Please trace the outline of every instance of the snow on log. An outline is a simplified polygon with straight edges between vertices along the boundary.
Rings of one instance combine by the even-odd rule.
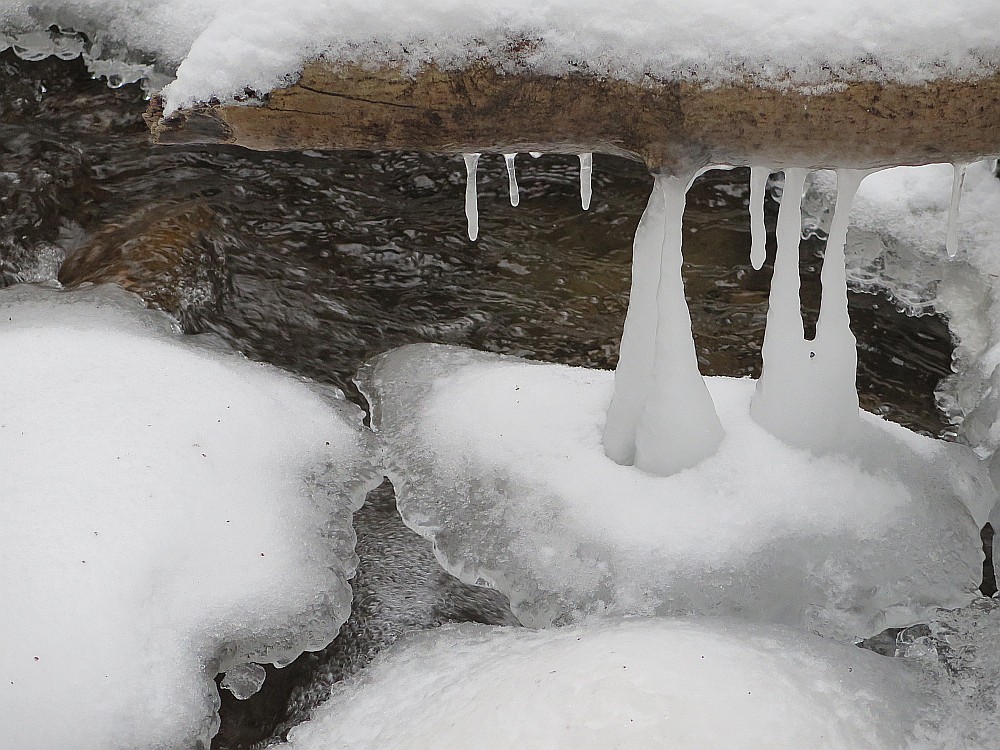
[[[259,105],[207,104],[177,111],[164,120],[161,101],[154,98],[147,116],[156,143],[223,143],[259,150],[336,149],[410,149],[443,153],[498,152],[606,153],[644,161],[650,168],[676,171],[706,164],[870,168],[882,166],[974,161],[1000,152],[1000,74],[974,79],[935,79],[917,83],[858,81],[819,86],[706,85],[674,80],[646,83],[577,74],[501,73],[485,62],[450,71],[430,64],[412,75],[400,67],[365,68],[319,60],[307,64],[298,82],[265,95]]]

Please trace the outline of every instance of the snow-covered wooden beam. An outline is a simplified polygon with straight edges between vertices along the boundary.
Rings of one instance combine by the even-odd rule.
[[[308,64],[297,83],[272,92],[258,105],[205,105],[179,111],[164,120],[156,99],[147,115],[156,143],[226,143],[258,150],[337,149],[409,149],[442,153],[481,152],[598,152],[642,160],[652,168],[674,169],[700,163],[790,165],[817,167],[859,167],[972,161],[1000,153],[1000,74],[975,80],[936,80],[920,84],[851,82],[818,88],[774,88],[667,81],[643,84],[584,75],[503,74],[485,64],[452,71],[429,66],[412,76],[398,68],[367,69],[318,61]]]

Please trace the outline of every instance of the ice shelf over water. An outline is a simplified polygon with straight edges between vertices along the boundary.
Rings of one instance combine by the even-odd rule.
[[[22,285],[0,293],[0,516],[0,588],[3,604],[0,650],[2,747],[89,750],[205,747],[217,727],[215,674],[248,662],[284,662],[331,641],[350,612],[351,594],[347,581],[356,566],[351,518],[373,476],[372,455],[359,410],[332,389],[311,386],[270,367],[252,363],[205,337],[181,337],[166,316],[143,310],[139,300],[113,287],[92,287],[70,293]]]
[[[442,565],[466,582],[491,584],[507,594],[520,621],[533,626],[569,622],[587,614],[728,614],[793,625],[846,639],[920,621],[934,606],[956,607],[968,602],[981,577],[982,555],[978,534],[996,495],[985,467],[968,448],[924,437],[863,412],[853,443],[825,456],[785,444],[758,425],[748,413],[754,380],[706,379],[725,433],[717,451],[690,469],[661,478],[605,457],[601,434],[613,385],[610,372],[545,364],[447,346],[411,345],[377,357],[360,375],[360,386],[373,404],[373,422],[406,524],[433,541]]]
[[[961,78],[995,74],[1000,67],[1000,6],[992,0],[959,0],[947,4],[925,0],[853,0],[805,4],[792,0],[707,0],[696,4],[675,0],[635,0],[609,3],[602,0],[509,0],[501,4],[485,0],[424,0],[402,3],[387,0],[300,0],[294,3],[259,0],[16,0],[0,6],[0,50],[11,45],[26,55],[37,55],[51,44],[41,34],[52,25],[85,32],[100,49],[92,57],[105,62],[121,59],[155,60],[160,68],[176,69],[176,80],[164,90],[167,111],[214,98],[227,102],[251,89],[263,93],[288,82],[308,59],[323,54],[330,59],[376,64],[401,62],[412,68],[431,62],[451,68],[488,58],[501,68],[559,74],[573,71],[637,81],[652,77],[714,83],[751,80],[764,85],[830,85],[846,79],[915,82],[944,77]]]
[[[815,746],[830,750],[885,750],[905,748],[931,703],[919,670],[910,664],[812,636],[726,620],[623,619],[544,631],[452,625],[402,641],[360,676],[336,687],[330,699],[304,724],[292,730],[287,746],[293,750],[328,750],[335,747],[374,750],[433,747],[445,750],[535,748],[578,750],[687,748],[701,750],[798,750]]]

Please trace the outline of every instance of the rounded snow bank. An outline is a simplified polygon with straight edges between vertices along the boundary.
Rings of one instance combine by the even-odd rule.
[[[294,750],[327,750],[334,747],[382,750],[422,747],[493,750],[522,747],[584,750],[614,748],[768,749],[789,750],[820,746],[826,750],[902,749],[927,705],[916,670],[907,664],[811,636],[722,620],[665,620],[653,618],[610,622],[534,632],[476,626],[449,627],[402,641],[358,678],[339,685],[311,721],[292,730],[287,745]]]
[[[215,673],[248,661],[281,663],[332,641],[350,611],[351,593],[347,581],[356,566],[351,518],[372,478],[371,454],[359,411],[333,390],[305,384],[270,367],[252,363],[203,337],[181,337],[165,315],[142,310],[139,300],[114,287],[92,287],[72,293],[17,286],[0,294],[0,452],[5,459],[0,490],[0,589],[3,593],[0,702],[5,748],[182,748],[206,746],[217,727]]]
[[[923,437],[864,412],[859,439],[848,453],[820,456],[783,444],[749,418],[753,380],[707,379],[726,435],[717,453],[693,468],[668,477],[655,477],[605,458],[601,436],[612,389],[612,373],[539,363],[445,346],[415,344],[378,357],[361,372],[361,388],[373,403],[373,420],[405,522],[434,543],[441,564],[464,581],[493,585],[507,594],[520,621],[533,626],[572,621],[587,613],[732,615],[793,625],[844,638],[861,637],[926,619],[934,607],[957,607],[969,602],[981,576],[982,554],[979,534],[996,494],[984,465],[967,448]]]

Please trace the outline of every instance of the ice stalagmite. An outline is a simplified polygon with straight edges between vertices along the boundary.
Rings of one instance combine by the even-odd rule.
[[[579,155],[580,163],[580,187],[581,201],[583,210],[588,210],[591,202],[592,190],[593,153],[584,153]]]
[[[867,173],[854,170],[837,170],[838,199],[827,243],[822,272],[822,297],[815,338],[809,342],[804,335],[799,295],[799,272],[800,204],[807,169],[788,169],[778,218],[776,258],[763,349],[763,369],[751,405],[752,417],[772,433],[789,444],[819,451],[831,450],[847,442],[856,431],[858,423],[858,399],[856,389],[856,341],[850,329],[844,254],[850,208],[861,181]]]
[[[953,164],[954,172],[946,238],[946,249],[949,257],[954,259],[958,250],[958,223],[962,190],[967,170],[968,164],[957,164]]]
[[[480,157],[479,153],[464,154],[467,173],[466,200],[465,205],[468,227],[468,233],[470,240],[474,241],[478,238],[479,228],[478,201],[477,192],[477,173],[478,161]]]
[[[724,433],[711,396],[699,369],[682,278],[682,225],[687,189],[693,179],[661,176],[657,178],[664,203],[664,225],[658,289],[656,294],[657,316],[656,340],[653,357],[652,377],[636,430],[634,465],[655,475],[669,475],[693,466],[716,451]]]
[[[504,154],[508,176],[510,200],[512,206],[516,207],[519,203],[519,190],[517,185],[514,161],[517,153]]]
[[[766,228],[764,222],[764,197],[767,181],[770,175],[770,171],[768,167],[753,166],[750,171],[750,194],[749,203],[751,234],[751,262],[754,269],[758,270],[762,267],[766,257]]]
[[[620,349],[619,360],[614,379],[614,394],[608,411],[604,434],[604,447],[606,455],[615,462],[624,465],[631,465],[634,461],[636,429],[652,376],[653,358],[657,327],[656,293],[660,271],[660,260],[664,239],[664,202],[661,185],[657,179],[636,231],[633,246],[632,281]]]

